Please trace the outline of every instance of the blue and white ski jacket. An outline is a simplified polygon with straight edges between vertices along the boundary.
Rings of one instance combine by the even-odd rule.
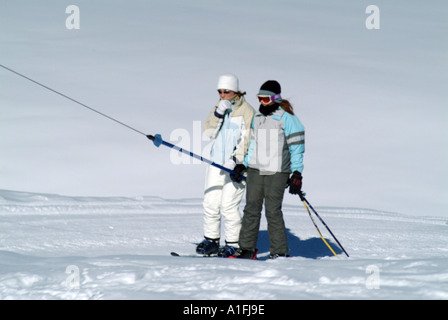
[[[251,125],[252,131],[251,137],[247,154],[244,161],[245,166],[259,170],[261,175],[268,175],[280,172],[286,172],[303,171],[303,156],[305,149],[304,139],[305,131],[304,127],[298,118],[294,115],[289,114],[279,107],[275,112],[270,115],[257,114],[254,118]]]
[[[255,111],[245,100],[243,95],[240,98],[232,102],[232,108],[223,115],[217,114],[216,109],[219,102],[213,107],[204,125],[205,134],[214,141],[211,150],[210,159],[214,162],[221,165],[225,164],[228,160],[233,159],[236,164],[243,162],[248,149],[249,142],[250,128]]]

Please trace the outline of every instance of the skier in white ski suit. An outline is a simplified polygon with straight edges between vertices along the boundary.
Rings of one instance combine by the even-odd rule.
[[[237,165],[243,162],[248,149],[250,128],[255,111],[245,100],[244,95],[239,88],[238,78],[234,75],[227,74],[220,76],[217,87],[220,99],[212,109],[204,125],[205,133],[213,142],[211,149],[210,160],[231,170]],[[245,181],[233,181],[227,172],[213,166],[209,165],[206,170],[205,187],[203,204],[204,216],[204,239],[196,249],[197,253],[208,255],[215,254],[222,256],[232,255],[238,244],[241,225],[241,217],[239,206],[244,193]],[[219,241],[221,237],[221,218],[223,218],[226,245],[219,251]]]

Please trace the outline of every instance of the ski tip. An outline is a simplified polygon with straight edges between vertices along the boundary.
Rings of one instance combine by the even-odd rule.
[[[171,254],[170,252],[171,256],[181,256],[179,254],[175,252],[171,252]]]

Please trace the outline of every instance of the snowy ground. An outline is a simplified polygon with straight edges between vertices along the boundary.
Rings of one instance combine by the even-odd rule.
[[[292,206],[284,208],[292,258],[270,261],[265,259],[268,252],[268,242],[265,225],[261,228],[259,241],[260,261],[251,261],[230,259],[170,257],[169,252],[191,253],[202,236],[201,199],[184,199],[172,200],[155,197],[116,198],[74,197],[44,194],[35,194],[0,190],[0,256],[0,299],[230,299],[234,300],[293,299],[448,299],[448,221],[442,218],[416,217],[364,209],[315,207],[351,257],[346,258],[321,224],[320,229],[339,256],[334,257],[319,237],[308,215],[303,208]]]

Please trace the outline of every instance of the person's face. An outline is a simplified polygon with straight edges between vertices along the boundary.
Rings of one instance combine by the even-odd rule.
[[[218,89],[218,93],[221,99],[228,100],[234,97],[235,96],[235,92],[230,90],[224,89]]]

